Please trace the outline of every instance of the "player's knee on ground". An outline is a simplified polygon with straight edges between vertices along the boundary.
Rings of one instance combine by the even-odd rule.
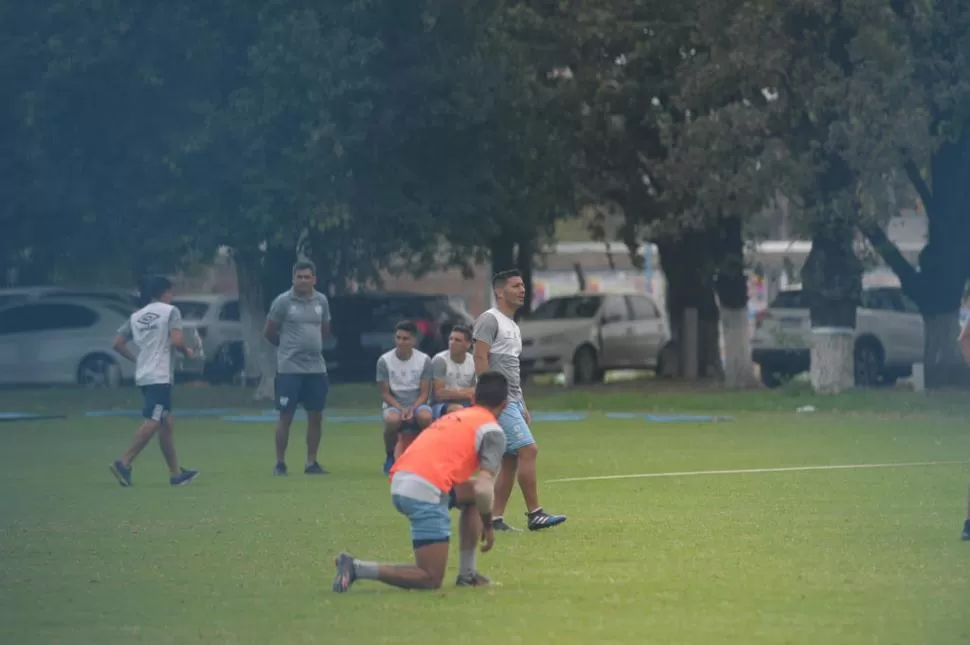
[[[422,408],[415,413],[415,420],[419,428],[424,429],[432,423],[433,419],[433,415],[430,409],[426,408]]]

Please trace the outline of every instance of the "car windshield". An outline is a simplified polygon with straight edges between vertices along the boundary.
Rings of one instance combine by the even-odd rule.
[[[206,314],[209,308],[209,304],[204,302],[175,300],[171,303],[179,309],[183,320],[201,320]]]
[[[528,320],[563,320],[588,319],[594,317],[599,309],[602,301],[602,296],[570,296],[568,297],[554,297],[543,302],[528,316]]]

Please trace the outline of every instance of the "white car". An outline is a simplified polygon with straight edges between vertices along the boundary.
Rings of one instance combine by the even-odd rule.
[[[854,377],[856,386],[890,385],[911,374],[913,364],[924,361],[924,331],[922,318],[916,305],[897,287],[864,287],[858,311],[854,340]],[[810,353],[812,334],[808,307],[800,288],[796,287],[780,292],[767,309],[756,315],[756,327],[752,339],[752,360],[760,366],[762,382],[769,387],[777,387],[795,375],[810,369]]]
[[[244,351],[239,299],[235,296],[208,294],[178,294],[171,303],[180,310],[183,322],[183,329],[187,335],[197,334],[203,351],[201,358],[186,359],[182,354],[178,354],[176,360],[176,371],[182,374],[203,374],[210,380],[218,382],[230,382],[244,367]]]
[[[116,387],[124,380],[134,379],[134,365],[114,352],[112,348],[117,331],[134,310],[131,306],[106,300],[79,298],[44,298],[0,308],[0,385],[34,385],[77,384],[94,387]]]
[[[655,300],[642,292],[625,293],[582,293],[553,297],[543,302],[520,323],[523,347],[520,362],[523,375],[562,372],[567,362],[573,365],[575,383],[582,384],[602,381],[605,370],[626,369],[659,369],[661,352],[670,340],[669,327]]]

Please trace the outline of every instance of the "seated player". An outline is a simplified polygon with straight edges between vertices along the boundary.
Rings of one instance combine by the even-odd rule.
[[[448,349],[436,354],[432,360],[434,418],[438,419],[444,415],[471,406],[473,399],[475,386],[477,378],[473,358],[469,353],[471,346],[471,330],[467,327],[457,324],[450,333]]]
[[[449,509],[456,506],[461,509],[459,526],[460,554],[458,586],[485,586],[490,581],[477,572],[476,545],[480,539],[483,554],[491,549],[494,541],[491,517],[494,477],[501,464],[506,444],[505,434],[496,420],[508,401],[508,381],[498,372],[485,372],[479,378],[475,393],[476,405],[443,417],[418,436],[392,468],[390,486],[391,500],[396,510],[408,518],[415,559],[415,565],[392,565],[359,560],[346,553],[339,554],[335,561],[336,573],[332,586],[334,592],[346,592],[355,581],[363,579],[380,581],[400,588],[429,590],[441,587],[447,565],[451,527]]]
[[[433,415],[429,402],[431,383],[431,360],[426,354],[415,348],[418,331],[416,325],[410,321],[401,321],[395,327],[395,349],[382,354],[377,363],[377,381],[380,385],[382,400],[386,458],[383,471],[387,474],[396,458],[413,440],[415,435],[428,426],[433,421]]]

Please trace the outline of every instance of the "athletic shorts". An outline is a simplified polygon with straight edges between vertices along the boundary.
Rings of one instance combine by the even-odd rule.
[[[446,402],[442,403],[437,403],[432,406],[433,415],[433,419],[435,420],[439,419],[446,414],[446,411],[449,406],[456,405],[453,403]],[[471,403],[461,403],[460,405],[464,408],[470,407]]]
[[[410,524],[410,532],[413,548],[418,549],[427,545],[449,541],[451,533],[451,520],[449,515],[450,497],[442,500],[438,503],[431,503],[392,493],[392,502],[396,510],[407,518]]]
[[[416,433],[420,431],[413,417],[412,420],[408,422],[402,422],[399,432],[411,432]],[[382,409],[382,418],[386,420],[389,414],[403,415],[402,411],[396,408],[390,407],[386,407]],[[432,415],[432,419],[434,418],[432,408],[427,405],[420,405],[414,409],[414,417],[421,411],[425,411]]]
[[[291,373],[276,374],[275,385],[276,408],[281,412],[293,412],[300,404],[308,412],[321,412],[325,409],[329,390],[329,381],[327,373],[313,373],[309,374]]]
[[[172,384],[153,384],[140,387],[144,401],[143,402],[142,414],[145,419],[159,422],[168,417],[172,410]]]
[[[505,434],[507,443],[506,454],[515,454],[522,448],[536,443],[529,426],[525,421],[524,412],[524,404],[519,400],[510,401],[498,418],[498,422]]]

